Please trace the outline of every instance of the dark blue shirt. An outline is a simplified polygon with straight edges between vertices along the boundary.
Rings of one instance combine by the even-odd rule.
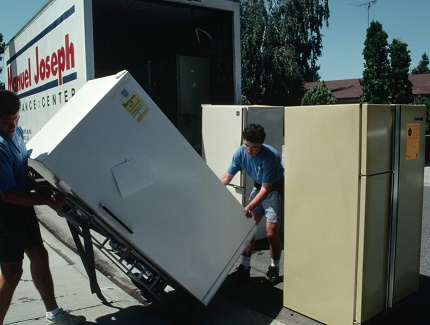
[[[18,126],[14,134],[10,137],[0,135],[0,191],[11,190],[9,189],[17,188],[26,190],[30,190],[31,187],[28,175],[28,153],[24,141],[22,128]],[[1,197],[0,198],[0,202],[2,202]]]

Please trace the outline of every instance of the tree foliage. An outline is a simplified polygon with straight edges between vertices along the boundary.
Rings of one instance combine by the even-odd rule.
[[[360,97],[362,102],[373,103],[387,103],[389,99],[389,89],[390,67],[388,59],[388,35],[382,28],[382,24],[373,20],[368,28],[363,53],[365,63],[364,66],[363,78],[359,81],[362,87],[362,93]]]
[[[2,61],[4,52],[5,44],[3,41],[3,36],[1,32],[0,34],[0,61]],[[5,84],[2,82],[0,82],[0,89],[5,89]],[[0,68],[0,75],[2,74],[3,70],[4,69]]]
[[[369,103],[396,103],[401,104],[413,102],[412,84],[409,80],[409,70],[411,61],[410,52],[407,47],[407,44],[397,39],[393,39],[392,43],[389,46],[387,41],[388,37],[387,33],[383,30],[381,22],[373,21],[369,27],[364,45],[363,55],[365,59],[363,77],[360,81],[362,88],[361,101]]]
[[[430,73],[429,63],[429,59],[425,51],[422,55],[421,59],[418,64],[413,70],[412,68],[411,74],[423,74]]]
[[[426,107],[426,134],[430,134],[430,98],[422,96],[419,96],[415,98],[413,104],[418,105],[425,105]]]
[[[314,87],[306,92],[302,99],[301,105],[327,105],[334,104],[338,103],[336,98],[333,94],[327,87],[324,81],[323,81],[321,85],[314,86]]]
[[[328,25],[329,12],[328,0],[241,0],[241,40],[242,62],[242,90],[245,97],[252,103],[277,104],[289,104],[298,103],[304,92],[304,81],[318,81],[319,77],[316,62],[321,53],[322,47],[322,38],[321,29],[324,22]]]
[[[390,80],[389,99],[388,97],[390,103],[412,103],[413,99],[412,84],[409,79],[409,71],[411,60],[410,56],[410,52],[407,48],[407,44],[397,39],[394,39],[391,44],[389,49],[390,53],[390,61],[391,67]]]

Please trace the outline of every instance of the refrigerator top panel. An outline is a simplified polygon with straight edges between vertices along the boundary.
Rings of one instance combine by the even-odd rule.
[[[26,144],[31,153],[29,164],[47,180],[66,194],[73,195],[90,208],[98,220],[112,229],[163,272],[205,304],[209,302],[234,264],[256,229],[254,222],[243,216],[243,208],[230,194],[197,153],[138,84],[127,71],[115,75],[90,81]]]
[[[361,108],[362,134],[361,140],[362,142],[361,169],[361,174],[368,176],[381,173],[391,172],[392,168],[392,159],[394,116],[393,108],[389,105],[364,104]]]

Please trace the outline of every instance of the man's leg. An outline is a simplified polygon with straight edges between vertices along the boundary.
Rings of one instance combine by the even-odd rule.
[[[266,274],[266,280],[274,284],[279,283],[279,266],[282,249],[282,245],[279,234],[280,228],[280,222],[269,222],[269,220],[266,224],[266,228],[267,236],[269,242],[270,248],[271,263]]]
[[[18,284],[23,272],[22,267],[22,261],[17,262],[0,262],[1,275],[0,276],[0,324],[3,324],[4,319],[7,311],[10,305],[15,289]]]
[[[49,266],[49,260],[48,253],[45,247],[42,244],[35,247],[27,249],[25,251],[30,260],[30,268],[33,281],[37,290],[38,290],[45,305],[46,311],[51,311],[58,308],[54,293],[54,288],[53,281]]]
[[[279,261],[281,256],[282,249],[282,245],[281,240],[279,235],[280,229],[280,222],[273,223],[271,222],[266,222],[266,230],[267,236],[270,246],[270,254],[272,259],[276,261]]]
[[[248,245],[247,245],[242,254],[242,255],[247,257],[251,257],[255,247],[255,238],[254,236]],[[252,217],[256,224],[257,226],[260,223],[263,217],[263,215],[253,215],[253,217]]]

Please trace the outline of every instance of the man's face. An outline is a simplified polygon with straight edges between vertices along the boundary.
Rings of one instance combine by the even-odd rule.
[[[261,148],[261,144],[257,143],[253,143],[248,141],[244,139],[243,142],[243,146],[245,147],[247,154],[249,154],[251,156],[255,156],[259,153]]]
[[[0,115],[0,133],[3,135],[10,137],[14,134],[17,127],[20,116],[19,112],[15,113],[17,114],[9,115]]]

